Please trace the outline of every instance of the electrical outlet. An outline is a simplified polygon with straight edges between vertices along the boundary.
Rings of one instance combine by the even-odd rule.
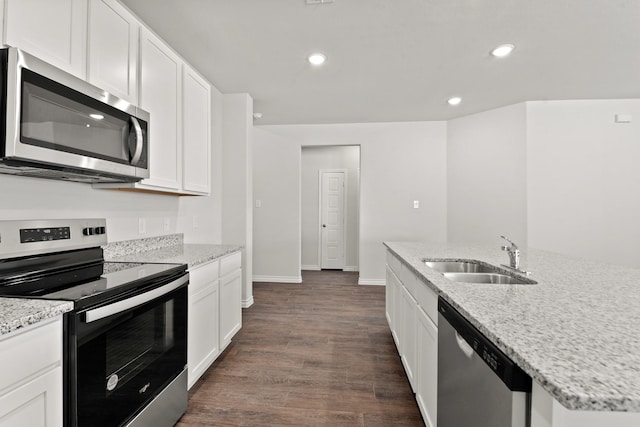
[[[163,227],[164,231],[166,232],[170,231],[170,218],[164,218],[164,222]]]
[[[260,199],[257,199],[255,202],[255,207],[257,208],[261,208],[262,204]]]
[[[193,229],[198,229],[199,225],[199,220],[198,216],[193,216],[192,223]]]
[[[138,226],[138,230],[139,234],[145,234],[146,232],[146,222],[145,218],[139,218]]]
[[[414,200],[413,203],[413,205],[414,209],[418,209],[419,207],[419,202],[418,200]]]

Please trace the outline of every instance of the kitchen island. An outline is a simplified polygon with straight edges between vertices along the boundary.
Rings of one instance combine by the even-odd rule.
[[[533,378],[532,407],[532,426],[640,426],[640,335],[636,326],[640,323],[640,270],[583,260],[539,250],[524,250],[522,266],[533,273],[528,277],[538,284],[505,285],[501,284],[477,284],[453,282],[424,264],[422,258],[455,259],[474,259],[498,266],[508,262],[507,255],[498,247],[451,245],[408,242],[386,242],[385,247],[418,277],[418,286],[426,286],[449,302],[488,338]]]

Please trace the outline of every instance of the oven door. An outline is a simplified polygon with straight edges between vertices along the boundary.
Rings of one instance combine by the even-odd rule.
[[[147,289],[143,292],[74,314],[70,323],[71,336],[68,368],[69,424],[73,426],[118,426],[127,423],[156,397],[185,369],[187,342],[187,292],[188,274],[176,280]],[[184,394],[185,406],[187,393],[185,386]]]

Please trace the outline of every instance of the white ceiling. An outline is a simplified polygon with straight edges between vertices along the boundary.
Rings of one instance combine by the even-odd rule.
[[[388,121],[444,120],[527,100],[618,98],[640,98],[640,0],[339,0],[325,5],[307,5],[304,0],[121,0],[224,93],[247,92],[254,98],[254,111],[264,115],[256,124],[338,123]],[[501,43],[513,43],[517,48],[510,57],[503,59],[490,58],[489,51]],[[312,67],[305,57],[314,51],[324,52],[329,59],[322,68]],[[450,107],[445,100],[454,95],[464,99],[460,106]]]

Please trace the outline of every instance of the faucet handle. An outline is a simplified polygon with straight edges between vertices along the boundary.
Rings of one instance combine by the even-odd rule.
[[[503,235],[500,236],[500,237],[510,243],[512,247],[516,249],[518,248],[516,244],[508,238]],[[507,250],[507,248],[503,246],[502,248],[503,250]]]

